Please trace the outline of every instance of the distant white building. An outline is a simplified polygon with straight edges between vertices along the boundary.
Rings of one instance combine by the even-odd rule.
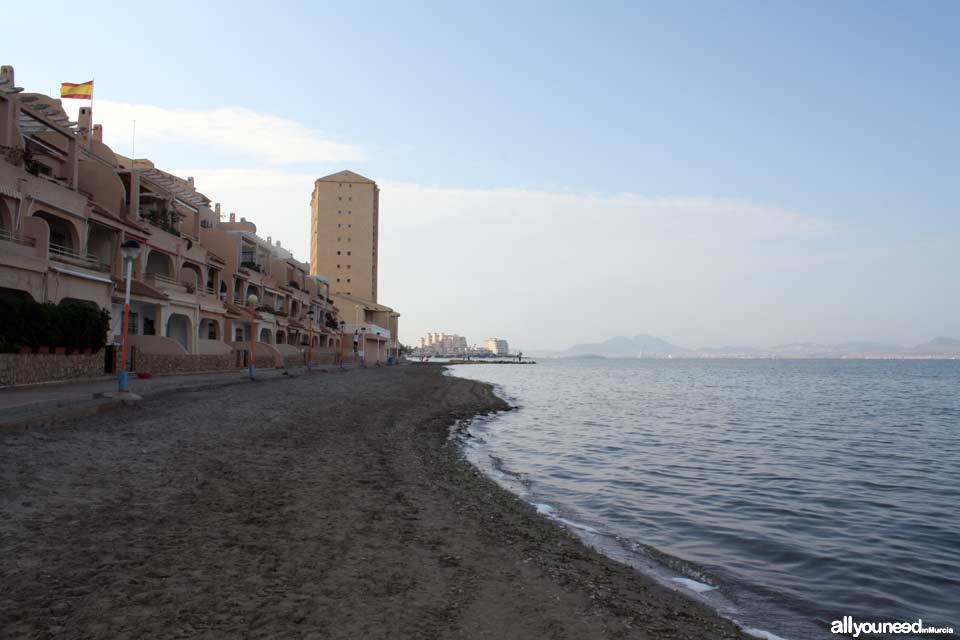
[[[448,334],[441,332],[431,332],[417,340],[417,347],[419,354],[426,355],[453,355],[460,356],[465,355],[468,351],[467,341],[465,337],[455,334]]]
[[[506,340],[495,338],[488,338],[484,344],[485,348],[496,356],[505,356],[509,355],[509,348],[508,343]]]

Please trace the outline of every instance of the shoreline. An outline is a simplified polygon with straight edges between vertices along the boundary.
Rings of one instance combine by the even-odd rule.
[[[235,386],[213,392],[193,391],[61,425],[0,434],[0,496],[6,517],[0,520],[1,567],[8,589],[0,598],[0,630],[6,638],[59,634],[108,637],[131,633],[144,637],[207,633],[311,637],[686,638],[744,638],[743,632],[707,607],[593,550],[470,464],[452,434],[458,421],[510,408],[487,384],[444,375],[441,365],[311,374],[273,385]]]
[[[676,592],[715,613],[723,619],[732,622],[745,637],[778,640],[786,640],[765,628],[755,627],[732,615],[739,607],[727,596],[720,593],[716,584],[706,582],[700,574],[704,569],[680,558],[670,556],[655,547],[636,542],[646,550],[646,556],[631,550],[616,536],[605,530],[594,528],[602,525],[592,522],[587,524],[575,514],[562,511],[562,507],[544,501],[519,474],[503,466],[504,460],[497,456],[482,434],[503,412],[494,412],[475,416],[456,428],[463,457],[496,486],[535,510],[541,516],[570,534],[587,548],[616,563],[627,567],[669,591]],[[461,378],[490,386],[494,394],[510,406],[509,411],[518,411],[521,407],[513,405],[520,400],[511,396],[501,385],[476,378]],[[679,569],[677,564],[693,568],[692,572]],[[470,430],[478,425],[480,434]],[[451,369],[447,375],[458,377]]]

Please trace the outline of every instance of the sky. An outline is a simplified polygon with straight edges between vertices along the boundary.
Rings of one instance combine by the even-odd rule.
[[[560,348],[620,335],[651,334],[687,347],[871,340],[911,345],[942,335],[960,337],[960,38],[960,2],[868,2],[803,2],[406,3],[166,2],[161,12],[149,4],[84,3],[82,18],[75,3],[20,3],[5,9],[0,63],[14,65],[18,84],[28,91],[55,93],[60,83],[95,79],[94,120],[104,124],[105,141],[121,154],[149,158],[166,171],[195,177],[198,189],[309,260],[309,195],[315,178],[349,168],[380,184],[380,301],[401,311],[401,341],[411,343],[429,330],[464,334],[472,345],[496,335],[525,350]],[[66,100],[71,111],[87,102]]]

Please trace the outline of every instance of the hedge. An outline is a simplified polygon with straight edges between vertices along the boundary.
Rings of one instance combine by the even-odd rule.
[[[75,302],[67,302],[56,305],[52,303],[40,303],[30,300],[20,300],[0,299],[0,352],[18,352],[24,347],[35,349],[39,347],[63,347],[75,351],[90,349],[97,351],[105,346],[110,326],[110,315],[108,311]]]

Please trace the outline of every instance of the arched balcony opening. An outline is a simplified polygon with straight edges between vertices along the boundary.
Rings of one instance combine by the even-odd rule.
[[[145,274],[150,275],[158,275],[167,278],[173,278],[173,263],[171,257],[161,251],[153,250],[148,254],[145,270]]]
[[[77,228],[71,221],[46,211],[37,211],[33,215],[46,221],[49,227],[50,247],[51,253],[57,255],[78,256],[80,248],[80,237]]]
[[[171,314],[167,321],[166,332],[166,336],[178,342],[189,354],[190,350],[189,340],[190,332],[190,321],[188,317],[182,314]]]

